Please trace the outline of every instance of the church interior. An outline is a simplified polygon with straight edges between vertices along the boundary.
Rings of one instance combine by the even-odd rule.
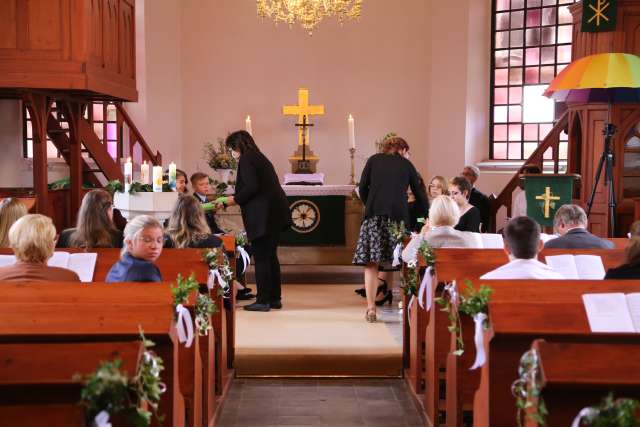
[[[0,426],[348,426],[385,427],[640,426],[640,340],[640,0],[0,0]]]

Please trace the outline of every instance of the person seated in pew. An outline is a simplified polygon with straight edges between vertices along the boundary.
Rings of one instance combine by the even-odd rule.
[[[449,193],[451,198],[457,203],[460,210],[460,219],[454,229],[461,231],[481,232],[481,215],[480,210],[469,202],[470,195],[473,188],[468,179],[463,176],[453,177],[449,182]]]
[[[560,207],[556,212],[554,219],[554,228],[556,232],[560,237],[547,241],[544,248],[581,249],[610,249],[614,248],[613,242],[596,236],[587,231],[588,221],[586,213],[580,206],[572,204],[567,204]]]
[[[0,247],[6,248],[10,247],[8,234],[11,227],[18,219],[28,214],[26,206],[23,202],[16,198],[9,197],[4,199],[0,203]]]
[[[476,242],[471,233],[459,231],[453,228],[458,222],[460,215],[460,211],[457,203],[447,196],[442,195],[433,199],[427,222],[423,227],[420,233],[412,236],[411,240],[402,252],[402,259],[406,262],[416,259],[417,252],[424,240],[433,248],[440,248],[444,247],[453,248],[462,248],[477,247]]]
[[[161,282],[162,278],[159,269],[154,263],[159,257],[162,251],[164,239],[162,226],[154,217],[147,215],[139,215],[128,222],[124,231],[124,244],[120,260],[112,266],[106,277],[106,282],[110,283],[117,282]]]
[[[0,281],[57,281],[80,282],[79,276],[74,272],[68,269],[57,267],[51,267],[46,264],[53,255],[56,242],[56,230],[51,219],[43,215],[35,214],[30,214],[22,217],[13,224],[9,231],[9,242],[16,258],[16,264],[0,268]]]
[[[506,264],[481,276],[480,279],[556,279],[560,280],[565,278],[562,275],[537,259],[538,254],[542,249],[544,244],[540,238],[540,227],[538,223],[529,217],[523,216],[519,216],[509,221],[505,227],[504,232],[504,250],[508,256],[510,261]]]
[[[116,226],[113,220],[114,215],[111,195],[107,191],[100,189],[96,189],[88,192],[84,197],[79,210],[75,228],[66,229],[62,231],[57,243],[57,248],[83,248],[87,249],[96,248],[122,248],[123,238],[123,233]]]
[[[609,269],[604,278],[607,279],[640,279],[640,236],[636,236],[631,238],[625,250],[625,263],[618,267]]]
[[[193,188],[193,196],[202,204],[209,203],[208,195],[210,190],[209,176],[201,172],[196,172],[191,177],[191,184]],[[210,211],[205,214],[207,223],[211,231],[215,234],[224,234],[224,232],[217,224],[214,212]]]
[[[630,229],[628,235],[629,238],[638,237],[640,237],[640,220],[636,220],[638,221],[634,221],[630,227]]]
[[[176,169],[176,190],[180,195],[184,195],[188,194],[188,187],[187,189],[188,179],[186,174],[187,173],[180,169]]]
[[[164,248],[214,248],[222,246],[222,240],[217,236],[212,233],[207,223],[203,209],[200,207],[200,203],[192,195],[186,195],[177,199],[165,233]]]

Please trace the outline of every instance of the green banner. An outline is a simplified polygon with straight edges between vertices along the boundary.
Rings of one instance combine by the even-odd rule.
[[[533,218],[542,226],[552,226],[555,213],[559,207],[572,202],[572,193],[574,176],[551,175],[547,176],[543,175],[524,175],[527,206],[527,216]]]
[[[291,228],[280,235],[280,246],[340,246],[345,244],[345,196],[288,196],[291,219],[293,224]]]
[[[581,32],[600,32],[613,31],[616,25],[617,9],[617,0],[583,0],[583,10]]]

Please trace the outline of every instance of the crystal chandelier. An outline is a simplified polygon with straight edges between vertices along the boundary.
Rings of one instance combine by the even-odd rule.
[[[328,17],[335,16],[341,25],[344,21],[356,19],[360,17],[361,7],[363,0],[257,0],[257,8],[258,16],[271,18],[277,23],[282,21],[292,26],[296,21],[306,30],[311,34],[321,21]]]

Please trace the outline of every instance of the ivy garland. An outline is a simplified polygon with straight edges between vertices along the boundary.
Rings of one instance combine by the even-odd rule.
[[[130,187],[129,192],[130,195],[140,192],[153,192],[153,186],[150,184],[144,184],[137,181],[133,181]],[[104,189],[111,194],[112,198],[114,194],[116,192],[124,193],[124,187],[122,183],[118,180],[113,180],[108,182]],[[173,192],[174,190],[170,187],[168,183],[163,181],[162,188],[162,192]]]
[[[207,293],[197,295],[195,307],[195,318],[194,322],[199,335],[202,336],[208,335],[208,332],[211,328],[210,316],[217,311],[217,306]],[[176,286],[171,289],[173,297],[173,303],[174,309],[180,304],[184,304],[188,302],[188,297],[195,291],[199,291],[199,285],[193,273],[185,280],[180,273],[176,280]],[[176,315],[174,310],[174,317]]]
[[[545,402],[541,395],[540,373],[539,364],[539,359],[536,349],[531,349],[523,354],[520,360],[518,371],[519,378],[512,384],[511,390],[513,395],[516,399],[517,416],[517,423],[518,427],[523,427],[523,412],[526,412],[526,418],[534,421],[540,425],[545,425],[545,419],[548,414]]]
[[[211,249],[207,249],[203,251],[203,259],[213,271],[216,268],[227,285],[223,290],[222,286],[218,288],[218,295],[220,296],[224,295],[227,290],[231,288],[230,285],[234,279],[234,275],[228,257],[222,248],[215,248]],[[223,262],[219,262],[221,258]]]
[[[199,290],[199,285],[193,272],[188,278],[184,279],[182,275],[179,273],[176,279],[175,286],[171,288],[173,298],[173,302],[174,310],[179,304],[184,304],[188,301],[188,297],[195,291]],[[175,309],[174,314],[175,316]]]
[[[442,307],[441,310],[447,313],[449,324],[448,329],[450,333],[455,333],[456,337],[456,349],[453,354],[460,357],[464,352],[464,341],[462,338],[462,333],[460,317],[460,312],[472,317],[480,313],[488,314],[488,304],[493,290],[486,285],[482,285],[476,290],[470,280],[465,280],[465,288],[463,292],[458,295],[454,288],[454,284],[447,285],[441,296],[435,299],[435,302]],[[489,328],[489,324],[486,319],[483,326],[485,330]],[[448,298],[446,294],[449,294]]]
[[[81,392],[81,399],[80,404],[86,408],[87,421],[91,423],[100,412],[105,411],[111,415],[122,414],[134,427],[145,427],[151,424],[152,417],[156,418],[160,423],[164,418],[157,413],[161,395],[166,391],[166,386],[161,380],[160,374],[164,369],[162,359],[149,349],[155,345],[152,341],[146,339],[142,331],[140,331],[141,340],[145,349],[135,376],[129,378],[126,373],[121,370],[122,360],[117,358],[112,361],[101,362],[94,373],[84,377],[80,374],[74,375],[74,380],[83,382],[84,386]],[[146,402],[151,411],[142,408],[142,402]]]
[[[607,397],[602,400],[601,404],[597,407],[586,408],[586,414],[582,419],[582,425],[596,427],[636,427],[640,425],[640,418],[637,417],[638,410],[640,409],[640,401],[633,399],[629,399],[623,398],[615,399],[612,392]]]
[[[420,277],[419,273],[420,267],[416,259],[415,261],[407,262],[405,272],[402,278],[402,288],[405,294],[411,296],[418,296],[418,290]],[[436,257],[435,252],[425,239],[423,240],[418,250],[419,255],[423,258],[427,267],[432,267],[432,273],[434,275],[433,268],[435,267]]]

